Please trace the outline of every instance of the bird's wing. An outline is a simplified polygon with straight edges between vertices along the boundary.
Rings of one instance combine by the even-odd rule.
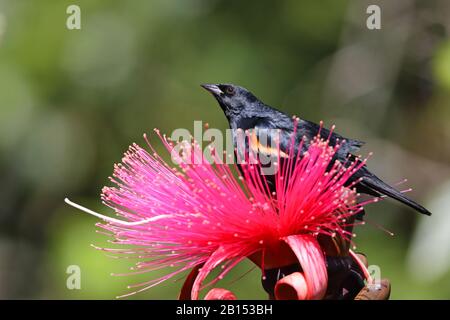
[[[359,150],[365,143],[364,141],[352,139],[347,139],[348,142],[350,146],[350,152],[355,152]]]
[[[322,128],[317,124],[313,122],[306,120],[300,119],[298,126],[298,131],[300,135],[305,136],[310,140],[314,138],[318,134],[320,129],[320,134],[321,138],[325,139],[329,139],[330,145],[334,146],[338,142],[346,141],[346,150],[350,153],[358,151],[366,142],[354,139],[347,138],[333,131],[330,136],[330,130],[322,127]]]
[[[249,133],[249,148],[254,152],[268,156],[278,157],[284,158],[288,158],[288,151],[284,147],[286,144],[286,131],[292,132],[292,127],[285,126],[285,128],[280,128],[280,124],[276,123],[272,120],[267,118],[259,118],[255,123],[253,129]]]

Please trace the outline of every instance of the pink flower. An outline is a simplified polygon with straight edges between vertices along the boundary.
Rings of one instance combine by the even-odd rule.
[[[275,291],[279,298],[320,299],[325,295],[328,281],[323,247],[320,237],[349,242],[352,236],[351,227],[354,215],[364,209],[357,201],[358,195],[351,185],[345,186],[349,179],[365,160],[344,165],[332,159],[339,146],[329,147],[328,142],[316,138],[310,145],[304,157],[294,156],[291,147],[289,160],[281,162],[275,176],[275,193],[269,192],[266,178],[260,175],[260,164],[242,164],[243,175],[236,178],[237,170],[231,166],[203,161],[199,164],[191,164],[182,155],[176,158],[180,166],[171,166],[157,154],[144,135],[151,153],[134,143],[125,154],[121,164],[115,165],[112,180],[116,187],[104,187],[101,200],[126,221],[103,216],[66,200],[78,208],[98,216],[108,223],[99,225],[114,237],[114,243],[126,246],[122,249],[101,249],[115,253],[142,257],[134,269],[138,273],[164,268],[169,271],[165,276],[132,286],[139,288],[130,294],[146,290],[186,270],[194,269],[182,294],[186,299],[186,289],[192,299],[198,299],[204,280],[213,269],[220,267],[222,272],[208,285],[216,283],[243,259],[249,258],[263,269],[299,262],[302,270],[280,280]],[[214,290],[208,298],[220,297],[235,298],[231,292]],[[191,156],[203,158],[203,151],[194,142],[191,146]],[[171,152],[175,146],[157,131],[166,149]],[[294,294],[289,294],[288,288],[294,288]]]

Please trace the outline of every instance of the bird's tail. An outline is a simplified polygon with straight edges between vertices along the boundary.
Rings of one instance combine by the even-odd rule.
[[[363,181],[360,182],[360,185],[377,193],[385,195],[397,200],[423,214],[430,215],[432,213],[425,208],[414,201],[405,196],[399,191],[391,186],[387,184],[377,177],[372,174],[371,175],[367,175],[363,177]]]

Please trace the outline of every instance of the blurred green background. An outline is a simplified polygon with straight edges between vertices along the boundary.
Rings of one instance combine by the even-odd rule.
[[[198,86],[203,82],[230,82],[245,86],[266,102],[287,112],[317,122],[323,119],[328,127],[335,123],[340,134],[368,141],[362,153],[375,152],[368,166],[391,184],[408,177],[407,185],[415,188],[409,195],[434,212],[432,217],[421,216],[404,206],[390,200],[367,207],[369,224],[357,229],[357,249],[366,253],[370,263],[381,266],[382,277],[392,280],[392,299],[450,299],[450,19],[450,2],[445,0],[417,1],[304,1],[164,0],[150,1],[0,0],[0,298],[110,299],[127,292],[126,286],[157,275],[114,277],[109,273],[126,271],[134,261],[113,259],[91,248],[90,244],[107,245],[105,237],[96,233],[95,218],[80,213],[62,203],[65,196],[94,209],[110,214],[100,203],[99,192],[129,143],[143,143],[142,134],[156,127],[168,133],[177,128],[193,129],[193,120],[202,120],[212,127],[227,128],[225,118],[212,97]],[[233,290],[239,298],[265,298],[257,270],[233,282],[252,266],[248,263],[240,266],[218,285]],[[131,298],[138,299],[175,299],[182,282],[168,282]],[[370,3],[381,6],[382,30],[368,30],[366,8]],[[81,7],[81,30],[68,30],[66,9],[72,3]],[[70,264],[81,267],[81,290],[68,290],[66,269]],[[374,225],[378,223],[396,234],[393,238]]]

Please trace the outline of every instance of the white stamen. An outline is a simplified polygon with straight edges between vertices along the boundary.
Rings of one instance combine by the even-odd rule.
[[[173,215],[168,214],[164,214],[160,215],[150,218],[138,221],[128,222],[129,221],[124,221],[103,215],[73,202],[66,198],[63,200],[69,205],[89,214],[97,217],[105,221],[126,226],[134,226],[156,221],[161,219],[174,217],[173,216]]]

